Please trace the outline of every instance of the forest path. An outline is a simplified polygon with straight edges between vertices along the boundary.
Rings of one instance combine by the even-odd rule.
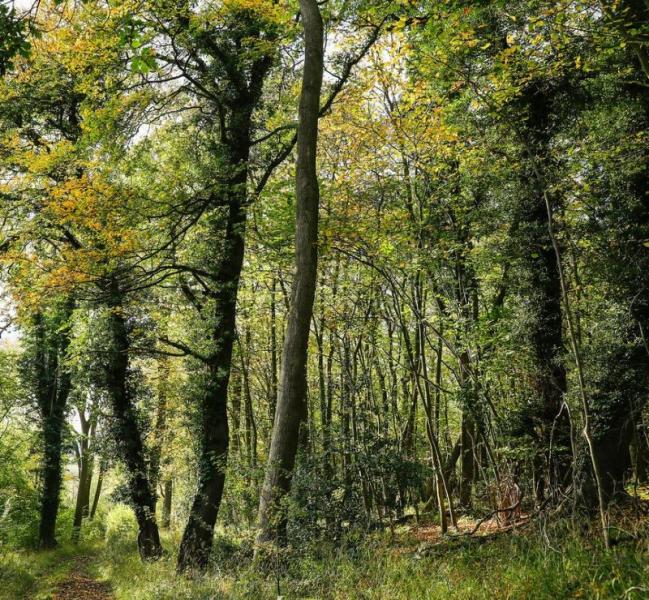
[[[73,564],[66,578],[57,587],[53,596],[53,600],[112,600],[114,597],[111,591],[110,583],[99,581],[92,577],[88,570],[88,566],[91,561],[91,557],[87,556],[77,556],[73,558]]]

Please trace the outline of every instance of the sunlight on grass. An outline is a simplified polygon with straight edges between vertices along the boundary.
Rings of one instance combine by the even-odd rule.
[[[468,600],[532,599],[537,600],[571,598],[599,599],[616,598],[637,599],[646,598],[649,588],[648,550],[646,542],[620,544],[608,555],[604,553],[597,539],[574,534],[563,528],[559,528],[546,539],[536,533],[514,534],[485,541],[468,539],[460,545],[443,544],[423,557],[411,546],[390,545],[386,537],[375,536],[365,543],[338,551],[323,547],[307,555],[292,555],[281,575],[280,592],[286,598],[393,600],[447,599]],[[116,597],[120,600],[259,599],[274,598],[277,592],[275,573],[264,573],[252,562],[248,546],[231,539],[218,538],[214,554],[220,556],[206,576],[192,579],[175,575],[175,563],[173,553],[156,563],[142,564],[133,544],[112,548],[106,547],[100,556],[97,569],[100,576],[111,580]],[[219,544],[227,545],[229,556],[222,555]]]
[[[36,552],[32,551],[14,551],[4,552],[0,550],[0,600],[15,600],[19,598],[29,598],[35,600],[44,600],[51,597],[52,591],[65,579],[74,563],[75,557],[82,555],[94,555],[97,551],[96,544],[81,544],[77,546],[66,544],[55,549]]]

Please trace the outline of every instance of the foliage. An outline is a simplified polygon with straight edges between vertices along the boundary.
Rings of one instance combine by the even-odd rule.
[[[15,594],[25,593],[68,549],[26,569],[20,549],[36,542],[47,461],[48,407],[69,382],[59,453],[63,478],[57,535],[68,540],[85,446],[88,487],[81,538],[103,553],[98,565],[120,598],[269,597],[280,583],[288,595],[320,597],[641,597],[647,588],[644,544],[621,544],[609,554],[564,526],[593,508],[592,487],[599,464],[606,513],[633,500],[649,477],[649,175],[648,10],[642,1],[542,0],[420,1],[336,0],[320,3],[327,39],[317,158],[320,187],[318,287],[309,331],[305,417],[292,492],[281,507],[288,520],[287,548],[273,548],[274,566],[252,561],[260,489],[270,449],[294,276],[292,259],[296,238],[295,144],[304,48],[297,0],[226,0],[210,3],[119,0],[103,3],[46,0],[24,15],[0,1],[0,281],[2,329],[20,337],[12,350],[0,349],[0,544]],[[425,512],[453,531],[453,519],[502,514],[514,498],[522,515],[562,515],[540,536],[512,534],[486,543],[448,541],[441,556],[412,558],[399,525]],[[187,522],[187,545],[204,531],[212,576],[196,581],[173,578],[172,560]],[[170,520],[161,561],[141,566],[133,560],[143,522]],[[89,514],[97,490],[98,512]]]

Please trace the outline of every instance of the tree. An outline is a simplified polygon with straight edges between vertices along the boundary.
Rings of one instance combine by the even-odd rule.
[[[302,0],[300,4],[305,40],[305,57],[299,113],[295,184],[296,194],[296,230],[295,273],[291,294],[291,306],[284,343],[279,393],[276,408],[266,474],[260,498],[258,542],[279,541],[285,539],[286,517],[281,515],[281,504],[289,489],[298,447],[300,429],[306,421],[307,367],[308,345],[317,278],[319,190],[316,164],[320,97],[324,65],[324,39],[322,18],[316,0]]]
[[[34,391],[35,399],[39,412],[43,451],[42,470],[42,482],[39,535],[39,545],[44,548],[56,547],[56,524],[60,500],[62,479],[62,450],[64,439],[67,404],[71,386],[71,378],[67,352],[70,344],[70,321],[74,304],[69,298],[58,302],[48,311],[39,310],[31,318],[28,337],[29,348],[25,365],[25,380]]]

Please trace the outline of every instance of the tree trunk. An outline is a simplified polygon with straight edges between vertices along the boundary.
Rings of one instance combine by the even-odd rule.
[[[94,456],[91,453],[91,443],[94,436],[94,426],[91,420],[86,418],[84,413],[85,408],[79,410],[79,414],[81,425],[81,436],[78,443],[78,452],[79,477],[73,524],[72,539],[75,543],[79,541],[83,519],[88,516],[90,500],[90,492],[92,480]]]
[[[275,422],[274,421],[278,390],[277,363],[278,365],[277,354],[277,325],[276,302],[276,290],[277,282],[275,277],[273,277],[271,287],[270,322],[270,344],[271,362],[270,367],[271,371],[270,376],[269,401],[269,414],[271,423]]]
[[[100,459],[99,470],[95,492],[93,501],[89,516],[89,518],[92,522],[95,516],[102,490],[104,474],[106,469],[105,459]]]
[[[62,310],[62,327],[52,340],[42,314],[35,317],[35,334],[38,346],[35,366],[37,381],[37,397],[42,424],[43,452],[42,475],[43,484],[40,510],[39,547],[50,548],[57,546],[55,531],[59,505],[62,479],[61,470],[62,435],[65,422],[65,411],[71,387],[71,378],[69,370],[64,364],[65,358],[70,341],[69,327],[68,323],[74,307],[73,301],[67,300]]]
[[[242,344],[239,345],[240,349],[241,367],[243,382],[244,413],[245,423],[245,436],[248,464],[248,468],[255,469],[257,462],[257,428],[254,416],[252,396],[250,385],[249,358],[250,348],[250,332],[248,329],[245,336],[246,342],[246,347],[245,352]]]
[[[214,342],[214,352],[206,359],[207,384],[200,401],[200,423],[197,489],[180,545],[177,568],[180,573],[190,570],[205,571],[213,543],[213,533],[223,493],[229,445],[229,430],[227,414],[228,388],[231,370],[233,345],[236,335],[236,307],[240,276],[243,263],[247,197],[246,188],[250,147],[250,134],[252,107],[249,101],[242,99],[237,110],[233,113],[231,127],[233,137],[228,146],[232,176],[225,184],[228,190],[229,202],[223,245],[215,249],[212,299],[213,305],[211,336]],[[213,236],[215,240],[223,238],[222,226],[216,221]]]
[[[242,374],[240,369],[233,369],[231,375],[231,380],[229,386],[230,412],[232,425],[230,429],[230,453],[242,460],[241,451],[241,409],[242,387]]]
[[[323,25],[317,0],[301,0],[300,4],[305,36],[305,58],[299,114],[296,172],[296,270],[291,297],[291,304],[282,358],[280,392],[277,404],[267,468],[260,500],[258,542],[278,541],[284,534],[287,518],[277,512],[282,499],[289,491],[298,445],[300,427],[306,416],[306,367],[308,342],[317,277],[317,254],[319,195],[316,161],[320,96],[323,74]]]
[[[217,278],[220,284],[215,293],[214,321],[218,324],[213,334],[216,346],[208,365],[208,381],[200,402],[200,448],[198,460],[198,485],[181,543],[178,560],[178,571],[183,572],[191,569],[202,571],[206,569],[213,542],[213,532],[223,493],[229,442],[229,431],[227,415],[227,398],[235,330],[236,300],[241,269],[243,264],[245,215],[244,196],[232,201],[229,212],[224,253]]]
[[[55,534],[56,521],[58,512],[61,483],[61,456],[63,411],[59,411],[59,406],[54,406],[48,417],[48,422],[43,429],[44,452],[43,461],[43,484],[40,515],[39,538],[39,546],[43,548],[51,548],[57,545]]]
[[[475,477],[475,460],[474,453],[475,429],[475,424],[468,410],[464,410],[462,415],[461,432],[461,467],[460,490],[460,505],[465,508],[470,508],[472,504],[472,488]]]
[[[213,543],[213,532],[222,498],[228,454],[229,434],[227,407],[228,388],[232,362],[232,351],[236,333],[235,323],[238,289],[243,262],[247,208],[251,200],[247,190],[253,114],[261,99],[265,79],[272,65],[273,57],[263,52],[248,67],[238,51],[231,53],[219,47],[216,58],[221,64],[227,64],[223,100],[214,107],[219,122],[219,166],[225,174],[213,191],[206,212],[210,250],[204,265],[209,273],[208,314],[202,314],[210,329],[209,336],[213,344],[211,353],[202,359],[207,383],[200,399],[198,408],[200,421],[197,488],[179,550],[177,570],[182,573],[191,570],[205,571]],[[256,36],[266,44],[273,40],[274,32],[263,34],[255,25],[246,36]],[[240,49],[249,42],[241,38],[242,30],[233,31],[234,40]],[[205,46],[207,52],[215,53],[211,39]]]
[[[562,300],[562,293],[559,269],[552,242],[549,236],[545,194],[547,185],[546,173],[539,170],[547,168],[550,137],[551,92],[545,91],[538,82],[531,82],[525,92],[522,99],[528,118],[525,136],[531,154],[524,177],[529,189],[527,197],[522,201],[520,231],[523,238],[521,252],[526,261],[529,275],[528,299],[531,315],[529,321],[529,337],[535,361],[533,380],[537,401],[532,411],[532,420],[536,431],[530,432],[538,442],[535,476],[537,501],[542,502],[547,494],[555,495],[568,484],[571,465],[570,430],[568,412],[562,409],[567,386],[564,360],[562,355],[564,350]]]
[[[130,500],[139,527],[138,546],[141,557],[145,560],[157,559],[161,556],[162,550],[155,515],[155,502],[148,475],[144,445],[128,383],[129,342],[120,289],[114,281],[107,292],[110,294],[108,324],[110,339],[109,357],[106,367],[106,381],[109,400],[112,408],[114,437],[126,468]]]
[[[163,501],[161,524],[162,529],[167,529],[170,527],[171,515],[172,502],[173,488],[173,480],[170,478],[165,480],[164,484]]]
[[[157,388],[158,398],[155,423],[153,431],[154,436],[153,445],[150,455],[150,484],[154,494],[154,512],[157,501],[157,489],[160,476],[163,449],[167,430],[169,371],[170,367],[168,357],[161,357],[158,361],[158,384]]]

